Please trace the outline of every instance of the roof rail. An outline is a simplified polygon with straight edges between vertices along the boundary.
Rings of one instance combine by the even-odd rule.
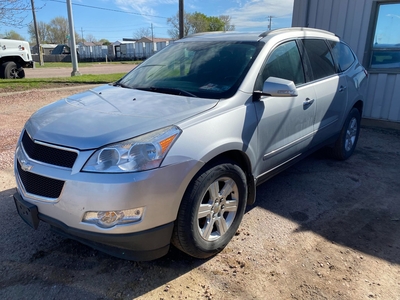
[[[339,36],[329,31],[321,29],[306,27],[287,27],[289,28],[285,28],[275,29],[270,31],[266,31],[262,33],[259,35],[260,39],[261,39],[269,35],[269,34],[282,32],[291,31],[299,31],[297,30],[303,31],[307,30],[308,31],[317,32],[331,35],[339,37]]]

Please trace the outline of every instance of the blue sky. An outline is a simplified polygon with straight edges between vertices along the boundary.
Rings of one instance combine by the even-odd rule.
[[[154,37],[169,37],[167,32],[170,27],[167,24],[167,19],[178,12],[178,0],[72,0],[72,5],[75,29],[81,36],[83,30],[83,37],[91,33],[97,40],[105,38],[112,42],[124,38],[132,38],[140,28],[150,28],[153,23]],[[237,31],[257,31],[261,32],[267,30],[269,23],[268,16],[272,16],[272,28],[291,27],[293,0],[184,0],[184,7],[186,12],[201,12],[208,16],[230,15]],[[43,21],[47,23],[55,17],[60,16],[67,18],[67,12],[65,0],[35,0],[36,14],[37,21]],[[0,28],[0,34],[13,29],[25,38],[29,40],[29,36],[27,32],[27,26],[21,29],[4,27]],[[32,22],[32,14],[28,14],[25,23]]]

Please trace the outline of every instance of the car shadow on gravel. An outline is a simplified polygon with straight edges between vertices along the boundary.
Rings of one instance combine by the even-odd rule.
[[[208,260],[198,260],[188,256],[172,247],[165,257],[149,262],[137,262],[120,259],[113,257],[79,243],[73,240],[67,239],[52,233],[50,226],[41,221],[38,230],[34,230],[24,223],[17,213],[12,196],[15,192],[15,188],[0,192],[0,200],[4,213],[0,221],[0,240],[0,269],[2,274],[0,278],[0,299],[17,299],[21,295],[36,295],[29,299],[43,299],[43,294],[49,299],[109,299],[128,298],[132,299],[143,295],[157,288],[165,286],[163,290],[168,291],[170,288],[167,283],[200,266]],[[187,290],[192,288],[188,285]]]
[[[397,131],[363,128],[358,147],[352,157],[345,161],[338,161],[327,158],[322,151],[314,154],[258,187],[256,204],[248,210],[259,207],[284,217],[299,224],[295,232],[311,231],[332,242],[396,264],[400,264],[400,188],[398,174],[400,163],[400,132]]]

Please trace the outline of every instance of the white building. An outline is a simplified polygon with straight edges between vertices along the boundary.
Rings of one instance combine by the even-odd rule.
[[[294,0],[292,27],[313,27],[328,30],[335,33],[351,46],[364,66],[370,74],[369,79],[366,101],[364,105],[363,117],[391,121],[400,122],[400,1],[386,0]]]

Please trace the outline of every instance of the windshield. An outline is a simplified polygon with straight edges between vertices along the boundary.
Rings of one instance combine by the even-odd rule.
[[[170,93],[192,97],[212,98],[217,99],[230,97],[234,95],[258,53],[261,48],[261,43],[253,42],[214,42],[193,41],[189,42],[175,42],[150,58],[134,69],[119,81],[118,84],[124,87],[146,90],[164,93]]]

